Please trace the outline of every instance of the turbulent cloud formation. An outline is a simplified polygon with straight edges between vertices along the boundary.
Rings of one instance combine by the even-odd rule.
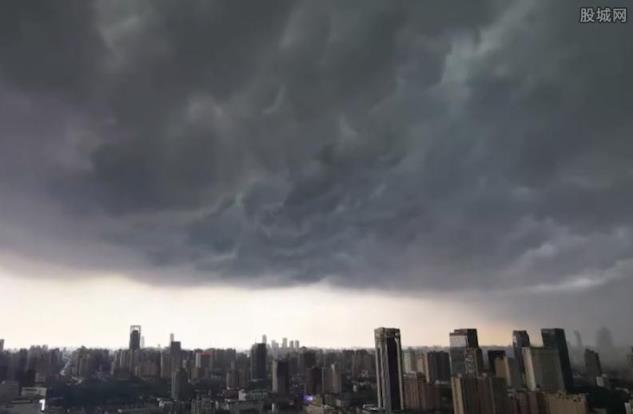
[[[435,292],[498,291],[548,295],[631,287],[633,178],[633,62],[630,24],[579,25],[577,1],[461,1],[441,3],[387,1],[315,2],[169,1],[80,1],[60,7],[52,3],[20,0],[6,3],[0,16],[0,239],[2,250],[38,262],[78,268],[116,270],[153,283],[183,284],[226,283],[254,286],[305,284],[325,280],[338,286]]]

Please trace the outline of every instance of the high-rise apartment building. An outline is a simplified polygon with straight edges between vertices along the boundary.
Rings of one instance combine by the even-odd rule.
[[[400,330],[395,328],[382,328],[375,329],[376,363],[377,387],[377,394],[378,406],[387,413],[404,409],[403,371],[401,353],[401,343]]]
[[[169,354],[171,374],[179,370],[183,365],[183,361],[181,345],[181,341],[173,341],[170,343]]]
[[[488,371],[494,376],[498,376],[496,373],[496,360],[498,359],[502,359],[506,357],[506,353],[505,350],[488,350],[487,353],[488,365],[489,369]]]
[[[523,376],[525,374],[525,370],[522,353],[522,348],[531,346],[530,342],[530,338],[528,332],[524,330],[514,330],[512,333],[513,349],[514,357],[517,362],[520,374]]]
[[[505,379],[508,386],[517,389],[523,387],[524,382],[521,374],[519,371],[518,364],[514,358],[506,356],[501,358],[497,358],[494,360],[495,366],[495,376]]]
[[[132,325],[131,327],[130,325],[129,340],[129,349],[132,350],[139,350],[141,347],[141,326],[139,325]]]
[[[573,389],[573,377],[568,347],[564,330],[560,328],[548,328],[546,329],[541,329],[542,338],[544,347],[557,350],[560,362],[561,369],[565,386],[565,390],[569,392]]]
[[[373,376],[372,374],[375,373],[375,356],[371,354],[365,349],[361,349],[353,351],[351,365],[352,378],[359,378],[366,375]]]
[[[465,375],[470,376],[477,376],[481,375],[484,371],[483,356],[481,348],[464,348],[464,357]]]
[[[266,380],[267,377],[266,368],[267,348],[265,343],[255,343],[251,348],[250,358],[251,376],[251,380]]]
[[[454,414],[509,414],[510,402],[507,394],[505,381],[501,378],[487,376],[479,377],[469,377],[459,376],[451,378],[451,382],[453,399],[453,408]]]
[[[438,385],[427,382],[423,373],[417,372],[418,373],[406,374],[404,376],[404,397],[405,407],[407,410],[420,411],[438,410],[442,408],[441,403],[440,389]]]
[[[585,349],[584,357],[585,367],[587,377],[591,378],[594,383],[597,377],[600,377],[602,374],[602,369],[599,354],[595,351],[589,349]]]
[[[188,376],[187,371],[183,368],[179,368],[172,373],[171,390],[171,398],[176,401],[181,401],[184,397],[186,387],[188,383]]]
[[[427,351],[424,355],[424,371],[426,378],[429,383],[434,383],[438,381],[445,382],[450,381],[451,371],[449,353],[444,351]]]
[[[314,366],[306,370],[305,387],[305,394],[310,395],[315,395],[323,393],[322,384],[323,386],[322,370],[320,367]]]
[[[321,389],[323,393],[328,394],[338,394],[342,393],[343,385],[343,379],[342,372],[340,368],[336,363],[333,363],[321,369],[322,375],[322,384]]]
[[[289,393],[290,381],[289,369],[289,365],[287,360],[280,360],[274,359],[272,367],[272,390],[276,393],[282,395],[286,395]]]
[[[411,347],[403,352],[403,373],[413,373],[418,371],[417,362],[417,355],[415,351]]]
[[[483,357],[480,347],[479,349],[477,329],[457,329],[449,334],[451,374],[455,376],[459,375],[478,376],[483,369]]]
[[[335,394],[339,394],[343,392],[343,373],[341,367],[336,363],[330,364],[330,371],[329,375],[331,376],[331,392]]]
[[[317,353],[313,350],[305,349],[305,347],[299,355],[299,368],[302,372],[313,367],[317,366]]]
[[[556,392],[565,390],[565,384],[560,364],[560,360],[557,349],[549,348],[530,347],[522,349],[526,373],[526,385],[530,391]]]

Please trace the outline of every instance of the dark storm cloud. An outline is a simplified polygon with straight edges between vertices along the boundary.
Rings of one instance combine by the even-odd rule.
[[[632,258],[631,207],[633,200],[632,85],[631,24],[579,25],[577,2],[514,1],[510,2],[446,2],[432,7],[424,2],[188,2],[186,7],[175,1],[117,2],[69,2],[67,9],[29,0],[4,3],[0,20],[1,241],[4,250],[44,262],[123,272],[143,280],[170,284],[229,283],[252,285],[312,283],[325,279],[343,287],[428,291],[500,290],[536,295],[547,289],[562,295],[632,285],[626,265]]]

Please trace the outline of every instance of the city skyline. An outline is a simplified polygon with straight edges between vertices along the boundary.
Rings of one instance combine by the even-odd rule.
[[[145,331],[142,325],[133,324],[128,327],[128,335],[124,339],[116,338],[121,345],[109,346],[105,344],[96,347],[86,343],[75,345],[69,345],[49,344],[41,341],[13,346],[8,346],[7,337],[0,337],[0,350],[14,350],[43,346],[54,348],[78,349],[82,347],[113,350],[122,349],[138,350],[143,348],[152,349],[168,349],[170,345],[176,343],[184,349],[235,349],[240,352],[252,353],[255,346],[265,345],[270,350],[286,350],[313,349],[332,350],[355,349],[369,349],[375,347],[378,341],[378,329],[393,329],[391,328],[376,328],[371,344],[363,345],[345,344],[337,346],[324,346],[310,343],[306,344],[300,339],[287,334],[277,337],[263,333],[259,338],[255,337],[248,345],[234,344],[210,344],[204,345],[183,343],[182,339],[171,329],[165,342],[158,341],[154,343],[145,341]],[[452,331],[446,331],[447,341],[443,343],[410,343],[402,342],[400,338],[400,329],[396,329],[400,352],[404,350],[425,348],[430,350],[437,349],[457,349],[463,351],[468,348],[477,349],[483,348],[496,349],[512,350],[516,358],[521,358],[520,351],[522,347],[535,347],[556,348],[561,342],[554,346],[553,340],[545,341],[546,332],[561,332],[564,339],[566,328],[539,328],[533,332],[535,338],[539,338],[517,348],[514,341],[514,332],[526,332],[525,330],[505,332],[509,342],[495,342],[485,338],[481,344],[478,339],[479,328],[456,328]],[[597,332],[596,344],[587,343],[577,336],[575,344],[569,341],[563,343],[573,348],[595,353],[594,349],[626,351],[631,347],[627,344],[599,343],[604,339],[599,336],[605,333],[610,337],[611,333],[607,328],[601,327]],[[483,366],[482,353],[479,354],[478,370]],[[499,351],[490,350],[487,356],[495,355]],[[454,340],[454,336],[464,337],[460,340]],[[156,333],[150,333],[150,337],[156,337]],[[453,367],[454,371],[459,373],[459,368]],[[464,338],[468,331],[468,339]],[[521,365],[518,359],[516,364]],[[579,331],[573,331],[578,335]]]
[[[600,352],[584,346],[580,334],[575,331],[576,345],[567,344],[565,330],[553,327],[541,329],[542,346],[537,346],[524,330],[512,330],[513,345],[500,349],[488,349],[484,355],[477,328],[456,328],[449,332],[449,349],[402,348],[401,329],[394,327],[378,327],[373,330],[374,349],[320,349],[300,347],[300,340],[285,337],[268,343],[268,335],[264,332],[248,350],[214,348],[206,349],[187,349],[173,332],[169,334],[169,346],[160,349],[142,346],[145,329],[139,325],[131,325],[128,332],[129,346],[114,350],[82,347],[71,351],[36,346],[18,350],[0,350],[0,401],[10,414],[18,414],[27,407],[33,413],[66,414],[86,412],[86,408],[118,408],[119,414],[237,414],[322,413],[326,410],[332,414],[425,413],[448,414],[617,414],[630,411],[633,381],[633,348],[615,358],[609,332],[601,328],[602,341]],[[603,372],[601,351],[608,361]],[[523,362],[518,364],[519,351]]]

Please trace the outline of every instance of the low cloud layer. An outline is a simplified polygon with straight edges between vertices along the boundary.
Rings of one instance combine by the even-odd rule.
[[[580,25],[577,1],[459,1],[430,5],[424,2],[291,2],[193,1],[184,6],[176,1],[81,1],[64,5],[22,0],[5,4],[0,23],[0,249],[38,264],[67,266],[79,275],[88,270],[121,272],[151,283],[194,285],[216,283],[250,286],[285,286],[326,281],[338,286],[425,292],[496,292],[575,298],[593,292],[599,302],[632,286],[633,83],[632,24]],[[605,317],[624,311],[626,298],[617,298]]]

